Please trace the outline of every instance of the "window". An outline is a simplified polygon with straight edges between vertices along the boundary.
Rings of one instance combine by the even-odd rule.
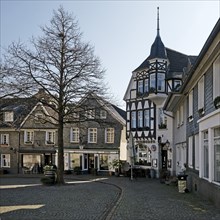
[[[107,117],[107,112],[104,110],[100,110],[100,118],[102,119],[106,119]]]
[[[4,112],[4,121],[7,122],[13,122],[14,116],[13,112]]]
[[[149,109],[148,109],[144,111],[144,126],[146,127],[150,127],[150,113]]]
[[[165,74],[163,73],[158,73],[157,78],[157,90],[161,92],[165,92]]]
[[[131,128],[136,128],[136,113],[137,112],[133,111],[131,113]]]
[[[143,91],[143,80],[139,80],[141,81],[138,81],[138,93],[141,93],[142,95]]]
[[[1,167],[8,167],[9,169],[10,165],[10,154],[1,154]]]
[[[27,143],[33,143],[34,137],[34,132],[32,131],[25,131],[24,134],[24,142]]]
[[[9,145],[9,134],[1,134],[1,145]]]
[[[70,131],[70,142],[77,143],[79,143],[79,128],[71,128]]]
[[[73,118],[76,119],[80,118],[79,117],[79,112],[74,112],[73,114]]]
[[[195,169],[198,170],[199,170],[199,160],[200,162],[199,153],[199,135],[195,135]]]
[[[220,127],[214,129],[214,181],[219,182],[220,182]]]
[[[114,128],[106,128],[105,131],[105,142],[108,143],[114,143]]]
[[[100,170],[108,170],[109,169],[108,165],[109,167],[108,154],[100,154],[99,158],[99,162]]]
[[[144,83],[145,81],[144,88],[144,92],[147,93],[149,92],[149,81],[150,80],[146,79],[145,79]]]
[[[89,128],[88,131],[88,143],[97,143],[97,128]]]
[[[198,109],[200,109],[204,108],[204,76],[199,80],[198,85]]]
[[[154,74],[150,74],[150,92],[155,92],[156,86],[155,73]]]
[[[143,127],[143,111],[138,111],[138,127],[141,128]]]
[[[208,131],[204,131],[206,132],[203,132],[203,141],[204,157],[204,177],[208,178],[209,176],[209,160],[208,145]]]
[[[182,83],[181,80],[174,80],[173,85],[173,91],[179,91],[180,88]]]
[[[35,123],[39,123],[42,122],[43,116],[44,115],[40,113],[36,113],[35,116]]]
[[[91,110],[86,110],[86,114],[85,115],[87,119],[94,119],[95,117],[95,109],[89,109]]]
[[[193,165],[193,136],[190,136],[188,140],[188,161],[189,167],[191,167],[192,169]]]
[[[159,108],[158,111],[159,115],[158,116],[158,128],[161,129],[166,129],[167,127],[167,117],[165,116],[162,108]]]
[[[219,55],[213,64],[213,100],[218,96],[220,96],[220,85],[219,87],[220,83],[220,57]]]
[[[55,132],[53,131],[46,131],[46,144],[54,144],[55,142]]]
[[[192,121],[193,119],[193,90],[189,93],[188,100],[188,113],[189,121]]]
[[[184,121],[183,113],[184,115],[183,110],[183,105],[180,105],[180,106],[177,111],[176,116],[177,125],[178,129],[182,124],[183,126],[183,119]]]
[[[154,108],[151,108],[150,111],[150,128],[153,129],[154,129]]]

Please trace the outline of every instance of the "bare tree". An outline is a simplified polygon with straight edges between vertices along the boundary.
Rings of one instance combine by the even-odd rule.
[[[7,63],[8,68],[13,85],[17,85],[17,89],[28,94],[35,92],[40,88],[44,90],[54,101],[57,105],[50,105],[56,113],[57,117],[53,117],[57,120],[58,130],[58,183],[60,184],[64,183],[63,175],[64,165],[63,154],[64,150],[63,135],[63,129],[66,121],[73,112],[75,108],[69,108],[70,103],[75,103],[83,96],[89,92],[95,92],[99,94],[103,93],[104,84],[103,79],[105,70],[101,67],[99,58],[95,56],[93,47],[82,41],[82,34],[79,28],[78,23],[74,17],[63,9],[63,7],[59,7],[58,11],[54,11],[53,16],[50,22],[50,26],[41,27],[43,35],[42,36],[31,40],[31,47],[29,49],[19,42],[10,46],[5,57],[5,63]],[[8,74],[4,80],[9,81]]]

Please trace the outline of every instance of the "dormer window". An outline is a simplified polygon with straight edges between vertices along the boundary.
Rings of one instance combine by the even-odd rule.
[[[7,122],[13,122],[14,118],[14,113],[12,112],[4,112],[4,121]]]
[[[104,110],[100,110],[100,118],[102,119],[106,119],[107,117],[107,112]]]

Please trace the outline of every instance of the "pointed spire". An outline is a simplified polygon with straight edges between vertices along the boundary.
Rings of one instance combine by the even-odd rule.
[[[159,36],[160,35],[159,30],[160,32],[159,25],[159,7],[157,7],[157,36]]]

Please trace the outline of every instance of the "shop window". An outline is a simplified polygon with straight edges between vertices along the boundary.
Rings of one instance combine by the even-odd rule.
[[[214,129],[214,181],[215,181],[220,183],[220,127]]]
[[[108,165],[109,167],[108,155],[106,154],[100,154],[99,159],[99,169],[102,170],[108,170],[109,169]]]
[[[208,131],[204,131],[206,132],[203,132],[203,143],[204,159],[204,177],[207,178],[209,177],[209,158],[208,143]]]

